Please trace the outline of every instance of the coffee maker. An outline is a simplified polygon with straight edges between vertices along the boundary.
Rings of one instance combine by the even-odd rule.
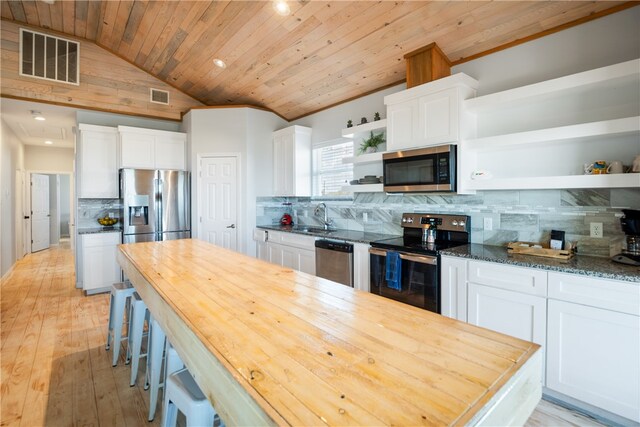
[[[624,215],[621,219],[622,230],[626,235],[626,248],[623,252],[612,257],[612,260],[619,263],[636,266],[640,266],[640,210],[623,209],[622,211]]]

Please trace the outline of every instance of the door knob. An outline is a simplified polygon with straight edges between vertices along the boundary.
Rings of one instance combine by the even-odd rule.
[[[226,227],[226,228],[235,229],[235,224],[231,224],[231,225]]]

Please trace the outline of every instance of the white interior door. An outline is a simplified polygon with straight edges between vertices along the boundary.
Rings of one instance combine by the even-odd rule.
[[[31,240],[32,238],[31,251],[34,252],[49,248],[50,244],[50,226],[49,195],[49,178],[47,175],[31,174],[31,201],[32,219],[31,223],[32,227]]]
[[[238,185],[237,168],[237,157],[230,156],[206,157],[200,160],[200,200],[198,204],[200,208],[200,214],[198,232],[198,238],[228,249],[237,250],[237,189]]]

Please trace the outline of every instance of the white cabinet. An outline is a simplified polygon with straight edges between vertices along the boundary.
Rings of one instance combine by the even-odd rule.
[[[279,196],[311,196],[311,129],[306,127],[298,126],[292,126],[287,128],[279,130],[273,133],[273,153],[274,195]]]
[[[470,193],[477,190],[640,187],[640,173],[584,175],[584,167],[597,159],[609,162],[617,160],[629,165],[640,150],[640,99],[637,94],[640,83],[640,60],[629,61],[462,101],[464,111],[475,118],[469,122],[476,124],[476,136],[462,140],[459,168],[459,193]]]
[[[457,143],[467,130],[473,128],[472,124],[465,121],[466,117],[461,110],[462,101],[475,95],[478,82],[465,74],[461,73],[455,75],[436,80],[398,93],[386,96],[385,101],[387,108],[387,150],[392,151],[448,143]]]
[[[640,291],[636,284],[566,274],[550,273],[549,296],[547,388],[630,419],[640,423]]]
[[[547,309],[546,305],[547,283],[547,273],[541,270],[477,261],[468,261],[468,284],[467,319],[469,323],[499,332],[541,345],[544,356],[546,344]],[[544,362],[541,374],[541,379],[544,385]]]
[[[467,322],[467,260],[455,257],[441,256],[441,314],[448,317]]]
[[[367,292],[370,292],[370,256],[369,251],[370,245],[362,243],[354,243],[353,272],[354,270],[354,288]]]
[[[315,237],[286,232],[280,232],[268,230],[266,242],[258,242],[258,257],[266,261],[310,274],[315,275]]]
[[[113,232],[111,233],[83,234],[81,237],[82,250],[81,250],[83,270],[82,271],[82,281],[85,292],[89,294],[108,290],[112,284],[121,281],[121,270],[116,260],[117,246],[120,242],[120,232]]]
[[[117,156],[117,149],[118,133],[116,128],[79,124],[79,135],[77,148],[78,172],[77,184],[78,188],[78,198],[119,198]]]
[[[118,130],[120,134],[120,168],[186,170],[186,134],[182,133],[122,126],[118,126]]]

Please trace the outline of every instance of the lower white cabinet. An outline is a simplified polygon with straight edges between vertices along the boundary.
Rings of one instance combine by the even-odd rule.
[[[112,284],[121,281],[121,270],[119,265],[116,260],[117,247],[121,242],[121,237],[119,232],[111,233],[83,234],[81,239],[82,247],[81,253],[82,257],[82,278],[83,288],[88,294],[107,290]]]
[[[370,245],[362,243],[353,243],[354,247],[353,259],[354,283],[354,288],[362,291],[369,292],[370,290],[370,256],[369,251]]]
[[[280,232],[267,230],[267,241],[257,241],[257,258],[282,266],[290,268],[310,274],[315,275],[315,237],[286,232]]]
[[[640,423],[640,318],[636,316],[562,301],[549,300],[549,314],[547,380],[547,387],[582,401]]]
[[[602,410],[640,423],[640,287],[634,283],[591,277],[454,257],[441,256],[441,306],[443,315],[539,344],[543,351],[543,383],[548,393],[562,400],[563,396],[574,405],[587,404],[590,411]]]
[[[441,315],[467,322],[467,260],[455,257],[441,256]]]
[[[468,283],[468,322],[472,324],[486,328],[541,345],[543,353],[543,370],[541,374],[542,383],[545,384],[544,377],[544,353],[546,349],[546,337],[547,317],[546,298],[473,283]]]

